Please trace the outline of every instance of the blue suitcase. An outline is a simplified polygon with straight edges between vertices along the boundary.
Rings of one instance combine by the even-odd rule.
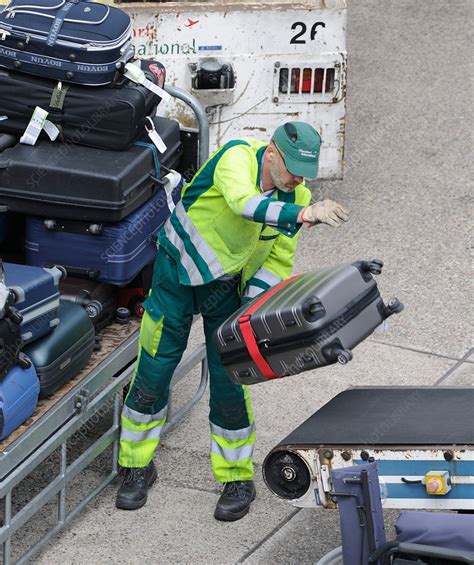
[[[58,284],[65,271],[57,267],[44,268],[26,265],[19,265],[11,263],[4,263],[5,275],[5,285],[16,295],[15,308],[23,318],[21,326],[21,334],[23,341],[27,343],[39,338],[53,330],[59,323],[59,295]]]
[[[29,368],[23,369],[18,366],[13,367],[6,376],[0,383],[0,440],[4,439],[12,432],[22,424],[34,413],[38,400],[40,388],[39,380],[34,366],[31,363]]]
[[[131,31],[131,21],[129,15],[119,9],[99,3],[82,0],[12,0],[0,14],[0,65],[7,68],[53,79],[87,85],[102,85],[111,83],[119,76],[125,65],[133,56],[134,50],[130,43]]]
[[[183,181],[177,172],[166,176],[164,180],[171,180],[158,193],[125,219],[117,223],[100,225],[69,221],[56,221],[49,219],[27,218],[25,248],[27,262],[31,265],[48,267],[57,264],[62,265],[70,275],[79,275],[120,286],[126,285],[147,265],[154,261],[156,253],[156,235],[170,214],[170,209],[180,198]],[[173,204],[168,200],[172,198]]]

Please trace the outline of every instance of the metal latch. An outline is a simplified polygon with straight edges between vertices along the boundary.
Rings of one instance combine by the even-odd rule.
[[[85,389],[81,389],[75,397],[74,400],[74,406],[76,414],[83,413],[86,409],[90,399],[89,391]]]
[[[331,490],[331,484],[329,467],[326,465],[321,465],[320,469],[320,473],[322,485],[323,487],[323,491],[329,493]]]

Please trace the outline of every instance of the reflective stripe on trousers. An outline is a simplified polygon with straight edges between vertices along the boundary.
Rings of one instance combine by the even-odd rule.
[[[124,405],[121,417],[120,451],[119,456],[119,464],[124,467],[144,467],[148,465],[152,459],[155,451],[160,442],[161,435],[166,421],[166,417],[167,407],[154,414],[143,414]]]

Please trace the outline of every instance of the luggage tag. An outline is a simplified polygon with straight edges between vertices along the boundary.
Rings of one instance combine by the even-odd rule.
[[[180,173],[176,171],[172,170],[163,178],[164,183],[163,186],[166,193],[168,208],[171,214],[175,208],[175,205],[173,199],[173,192],[180,182],[182,178]]]
[[[0,121],[3,121],[8,119],[8,116],[4,115],[2,116],[0,116]]]
[[[151,140],[160,153],[166,153],[167,147],[160,135],[158,133],[151,118],[147,117],[146,119],[145,128]]]
[[[59,134],[59,129],[51,122],[47,120],[48,112],[37,106],[23,135],[20,139],[20,143],[31,145],[35,145],[36,142],[42,130],[44,129],[51,141],[55,141]]]
[[[156,85],[148,79],[142,69],[135,64],[131,63],[127,63],[125,66],[124,76],[130,80],[135,83],[140,84],[160,97],[164,101],[168,102],[172,98],[165,90],[160,87]]]

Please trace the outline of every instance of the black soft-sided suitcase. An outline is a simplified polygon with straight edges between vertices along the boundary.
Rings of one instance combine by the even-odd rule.
[[[0,65],[12,69],[41,76],[87,85],[98,85],[111,83],[123,68],[124,64],[133,57],[134,50],[130,43],[131,31],[131,23],[130,16],[121,10],[101,3],[84,0],[13,0],[0,12]]]
[[[0,115],[8,118],[0,120],[0,131],[22,135],[26,129],[36,106],[48,112],[48,120],[60,128],[60,140],[82,145],[115,150],[124,150],[139,136],[143,134],[147,116],[153,117],[161,98],[145,87],[125,79],[119,87],[92,87],[71,85],[20,73],[0,69]],[[163,88],[165,79],[165,69],[160,63],[153,61],[141,61],[141,67],[148,79],[154,84]],[[39,139],[48,139],[45,131],[40,134]]]
[[[384,305],[372,274],[379,274],[383,265],[382,261],[374,260],[340,265],[293,277],[277,285],[238,310],[216,331],[215,340],[224,365],[231,379],[238,384],[252,384],[295,374],[337,362],[344,364],[352,358],[351,349],[371,334],[387,317],[404,308],[396,298]]]
[[[2,152],[0,156],[0,204],[8,205],[8,210],[30,215],[91,222],[117,222],[130,214],[151,197],[158,189],[156,177],[165,175],[164,170],[160,172],[161,164],[168,168],[173,168],[179,160],[181,153],[180,131],[178,121],[157,117],[152,120],[157,131],[167,146],[166,152],[160,155],[149,138],[144,137],[142,141],[136,142],[127,150],[119,152],[41,141],[34,146],[19,144]],[[146,146],[135,144],[143,142]]]
[[[65,301],[61,301],[59,315],[61,324],[49,335],[44,337],[25,348],[24,352],[31,360],[36,369],[40,384],[40,397],[49,396],[64,384],[76,376],[85,366],[89,360],[95,345],[95,332],[94,327],[87,314],[81,306]]]

